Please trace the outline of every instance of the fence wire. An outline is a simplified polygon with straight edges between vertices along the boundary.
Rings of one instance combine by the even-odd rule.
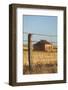
[[[23,72],[24,71],[23,73],[26,74],[30,74],[28,73],[33,74],[48,73],[56,73],[57,71],[57,35],[47,35],[41,34],[31,33],[24,32],[23,35],[23,60],[24,66],[23,64],[24,68]],[[28,37],[29,34],[32,36],[29,38]],[[30,39],[30,41],[28,40],[29,39]],[[30,49],[30,53],[29,51]]]

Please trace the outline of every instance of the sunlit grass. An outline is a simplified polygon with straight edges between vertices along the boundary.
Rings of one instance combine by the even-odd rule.
[[[56,73],[57,71],[57,52],[52,52],[38,51],[32,51],[31,62],[32,66],[31,64],[32,68],[32,74],[46,73]],[[23,53],[23,62],[24,66],[23,64],[24,68],[23,70],[24,74],[29,74],[30,72],[29,73],[29,68],[28,55],[28,50],[24,50]]]

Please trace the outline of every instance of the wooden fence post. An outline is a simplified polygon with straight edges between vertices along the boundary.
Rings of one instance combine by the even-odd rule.
[[[31,64],[32,57],[31,59],[32,55],[32,42],[31,38],[32,36],[29,32],[28,37],[28,56],[29,68],[30,75],[32,72],[31,73],[32,70],[32,62]]]

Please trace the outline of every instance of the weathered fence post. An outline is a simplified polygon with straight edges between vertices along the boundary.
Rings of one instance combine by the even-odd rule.
[[[29,71],[31,74],[32,66],[32,62],[31,64],[32,57],[31,59],[32,55],[31,56],[32,52],[32,42],[31,38],[32,36],[29,32],[28,37],[28,57],[29,67]]]

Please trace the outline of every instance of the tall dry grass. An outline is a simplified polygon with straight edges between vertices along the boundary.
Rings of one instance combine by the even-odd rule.
[[[31,62],[31,74],[36,74],[49,73],[57,73],[57,52],[52,52],[38,51],[32,51]],[[23,57],[23,74],[30,74],[29,68],[28,55],[28,51],[26,50],[24,50]]]

